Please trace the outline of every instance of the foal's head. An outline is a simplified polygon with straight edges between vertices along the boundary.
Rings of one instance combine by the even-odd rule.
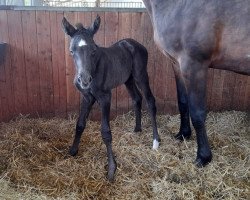
[[[98,15],[95,20],[91,26],[87,28],[83,27],[84,26],[80,23],[76,24],[76,28],[69,23],[66,19],[67,18],[63,18],[62,22],[62,26],[65,33],[69,35],[71,38],[70,45],[69,49],[74,60],[76,68],[76,72],[74,81],[76,85],[79,89],[86,89],[90,86],[92,79],[94,71],[95,73],[96,63],[96,56],[97,46],[94,41],[93,38],[94,34],[98,31],[100,24],[100,18]]]

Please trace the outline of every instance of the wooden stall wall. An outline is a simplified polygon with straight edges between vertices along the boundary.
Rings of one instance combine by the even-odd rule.
[[[8,45],[7,52],[4,63],[0,65],[0,121],[7,121],[19,115],[20,113],[24,115],[28,114],[33,117],[50,117],[54,116],[65,117],[70,113],[78,111],[80,102],[80,96],[73,84],[74,71],[74,67],[72,59],[68,50],[69,43],[69,39],[63,32],[61,26],[61,21],[64,15],[73,24],[80,22],[87,26],[94,20],[98,13],[101,17],[101,28],[95,36],[96,44],[103,46],[108,46],[120,39],[131,37],[145,45],[149,52],[148,69],[151,87],[156,99],[158,109],[158,113],[177,113],[178,110],[177,105],[175,80],[171,64],[160,52],[155,45],[153,38],[153,31],[149,17],[146,12],[80,12],[46,11],[22,11],[0,10],[0,43],[5,41]],[[250,77],[244,76],[229,72],[217,70],[209,70],[207,99],[209,110],[247,110],[250,106]],[[124,85],[113,90],[112,97],[112,116],[125,113],[132,109],[132,104]],[[96,118],[99,115],[98,106],[95,105],[91,114],[92,118]]]

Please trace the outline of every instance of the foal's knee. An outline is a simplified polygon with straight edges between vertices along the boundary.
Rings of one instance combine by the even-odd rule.
[[[103,140],[105,144],[110,144],[112,141],[112,135],[110,130],[106,131],[102,130],[102,140]]]
[[[79,134],[80,134],[84,131],[85,127],[84,125],[78,125],[77,123],[76,128],[76,133]]]
[[[142,97],[143,96],[139,95],[133,99],[133,103],[134,107],[139,108],[140,109],[142,105]]]
[[[151,96],[146,97],[148,106],[148,108],[154,112],[155,113],[156,113],[156,109],[157,111],[155,103],[155,99],[153,95],[149,95]]]

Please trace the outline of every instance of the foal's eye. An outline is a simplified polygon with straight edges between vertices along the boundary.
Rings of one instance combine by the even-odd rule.
[[[70,52],[73,56],[73,51],[71,50],[70,51]]]

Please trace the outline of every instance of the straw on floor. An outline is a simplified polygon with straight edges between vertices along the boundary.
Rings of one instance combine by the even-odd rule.
[[[134,116],[132,112],[118,117],[110,123],[113,136],[113,148],[118,166],[115,183],[111,184],[105,179],[106,173],[105,165],[107,164],[106,149],[101,139],[99,122],[88,121],[86,129],[82,138],[78,155],[74,157],[68,156],[68,150],[73,138],[76,116],[67,119],[32,119],[22,116],[12,122],[0,124],[0,199],[120,199],[222,199],[247,199],[250,195],[250,134],[249,121],[247,121],[247,113],[232,111],[231,112],[213,113],[208,114],[206,126],[213,153],[213,161],[205,168],[196,168],[193,164],[197,149],[195,133],[189,141],[179,142],[172,137],[177,133],[179,125],[179,116],[162,115],[157,117],[160,135],[162,140],[159,150],[152,150],[152,134],[149,117],[144,112],[143,117],[143,131],[139,133],[133,133],[134,125]]]

